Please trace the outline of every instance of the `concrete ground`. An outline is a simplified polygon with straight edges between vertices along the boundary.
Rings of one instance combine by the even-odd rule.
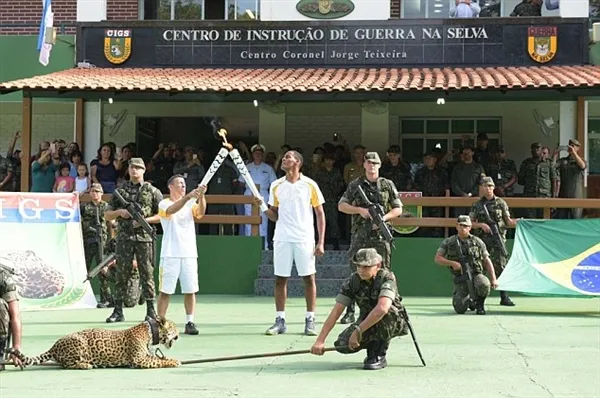
[[[47,398],[121,397],[160,398],[195,397],[457,397],[600,398],[600,299],[577,299],[517,297],[513,308],[499,307],[497,298],[489,299],[487,316],[465,315],[461,316],[453,314],[449,298],[425,298],[409,297],[404,299],[428,366],[422,368],[410,337],[393,340],[388,355],[388,368],[378,371],[364,371],[360,367],[365,354],[343,355],[331,351],[322,357],[300,355],[189,365],[176,369],[155,370],[111,369],[81,371],[47,367],[36,367],[20,371],[11,367],[0,375],[0,398],[42,397]],[[288,334],[268,337],[263,333],[275,320],[272,297],[198,296],[197,324],[200,330],[200,336],[183,335],[171,351],[163,350],[167,356],[182,360],[308,349],[316,338],[303,336],[304,303],[302,299],[290,299],[287,310]],[[125,310],[127,322],[109,326],[103,322],[111,310],[98,309],[67,311],[27,312],[23,314],[24,334],[23,351],[29,355],[36,355],[46,350],[62,335],[89,327],[125,328],[136,324],[143,319],[144,307]],[[184,317],[182,299],[177,297],[169,311],[170,318],[183,325]],[[319,298],[318,327],[323,322],[333,302],[332,298]],[[328,347],[345,325],[338,325],[327,340]]]

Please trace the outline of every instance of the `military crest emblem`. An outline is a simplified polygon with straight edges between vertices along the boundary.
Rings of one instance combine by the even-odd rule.
[[[345,17],[354,11],[354,3],[350,0],[300,0],[296,6],[296,10],[302,15],[308,18],[315,19],[331,20]]]
[[[528,27],[528,54],[533,60],[539,63],[546,63],[554,59],[557,52],[557,32],[558,28],[556,26],[552,27]]]
[[[416,205],[409,206],[403,205],[403,214],[399,217],[406,218],[412,218],[410,217],[422,218],[423,214],[423,206],[414,206]],[[410,234],[415,232],[420,228],[417,226],[404,226],[394,225],[393,230],[398,233],[404,235]],[[398,195],[401,201],[404,198],[418,198],[422,197],[422,192],[399,192]]]
[[[132,46],[132,29],[105,29],[104,48],[104,54],[107,60],[113,64],[121,64],[128,60],[131,54]]]

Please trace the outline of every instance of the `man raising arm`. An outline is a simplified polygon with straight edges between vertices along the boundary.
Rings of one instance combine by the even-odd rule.
[[[168,181],[170,196],[159,203],[159,213],[163,232],[159,270],[159,294],[157,308],[159,316],[166,317],[170,296],[175,293],[177,282],[179,280],[184,298],[184,305],[186,313],[185,333],[195,335],[199,333],[194,323],[195,305],[196,305],[195,294],[199,289],[198,279],[197,250],[194,218],[200,218],[204,216],[206,209],[205,191],[206,187],[199,187],[186,194],[186,183],[183,175],[174,175]]]

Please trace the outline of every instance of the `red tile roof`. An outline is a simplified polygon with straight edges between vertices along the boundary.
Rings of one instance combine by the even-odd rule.
[[[102,90],[125,91],[212,92],[333,92],[356,91],[413,91],[471,89],[588,87],[600,86],[600,66],[540,66],[536,67],[413,68],[356,68],[336,69],[316,68],[262,69],[173,69],[139,68],[77,68],[0,84],[0,91],[27,89],[40,90]]]

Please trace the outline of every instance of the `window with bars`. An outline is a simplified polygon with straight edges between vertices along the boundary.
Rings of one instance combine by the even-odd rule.
[[[402,0],[401,5],[401,18],[449,18],[450,14],[450,8],[457,3],[455,0]],[[522,2],[522,0],[471,0],[478,3],[481,9],[479,17],[509,17],[516,5]],[[547,9],[545,5],[542,8],[542,16],[552,17],[553,16],[560,16],[560,9]]]
[[[464,145],[475,145],[478,133],[486,133],[489,139],[488,148],[501,144],[501,118],[494,118],[399,118],[399,144],[402,150],[402,159],[412,163],[420,163],[425,153],[439,147],[444,154],[453,149],[459,149]]]
[[[140,8],[142,11],[141,19],[145,20],[260,20],[260,0],[140,0]]]

